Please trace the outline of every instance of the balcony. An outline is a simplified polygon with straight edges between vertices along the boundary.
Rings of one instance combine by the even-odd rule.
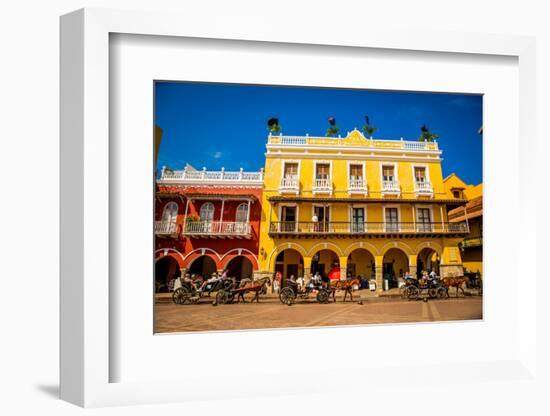
[[[382,189],[381,191],[382,195],[400,195],[400,187],[398,181],[392,180],[383,180],[382,183]]]
[[[415,181],[415,194],[418,196],[433,196],[433,188],[431,183],[430,182],[422,181]]]
[[[177,236],[178,232],[177,229],[177,225],[175,222],[167,221],[155,221],[154,227],[155,233],[156,235],[161,236],[173,236],[171,237]]]
[[[461,248],[466,248],[481,247],[483,243],[483,240],[481,236],[477,237],[471,237],[465,238],[461,244]]]
[[[368,194],[366,181],[362,178],[350,178],[349,181],[348,188],[348,192],[350,195],[353,194],[361,194],[365,195]]]
[[[281,193],[293,193],[298,194],[299,190],[299,182],[298,177],[292,176],[288,177],[283,177],[280,184],[279,191]]]
[[[231,238],[243,239],[241,238],[250,239],[251,237],[251,227],[249,222],[236,222],[214,221],[193,221],[185,223],[183,235],[194,238],[226,238],[233,239]]]
[[[315,179],[313,183],[312,192],[314,195],[317,194],[332,194],[332,183],[331,178],[325,178],[323,179]]]
[[[402,235],[426,235],[430,236],[447,235],[455,235],[460,236],[469,233],[469,228],[466,222],[454,223],[423,223],[401,222],[383,223],[385,222],[307,222],[283,221],[283,222],[270,222],[269,233],[272,236],[290,236],[310,238],[321,238],[334,235],[351,237],[358,236],[369,236],[378,237]]]

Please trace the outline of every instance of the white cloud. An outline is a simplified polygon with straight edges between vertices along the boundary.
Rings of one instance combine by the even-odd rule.
[[[214,159],[218,159],[222,157],[223,155],[223,153],[219,151],[215,152],[213,155]]]

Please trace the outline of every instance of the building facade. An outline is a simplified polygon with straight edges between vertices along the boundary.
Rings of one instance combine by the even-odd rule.
[[[444,187],[441,166],[441,152],[437,143],[399,140],[374,140],[355,130],[343,138],[272,135],[268,137],[261,211],[261,221],[259,247],[259,274],[272,274],[278,271],[286,278],[314,273],[328,274],[337,271],[340,277],[359,276],[375,280],[378,290],[395,286],[407,270],[414,274],[426,269],[434,269],[443,276],[462,275],[462,261],[459,244],[468,232],[467,222],[449,222],[448,211],[467,202],[462,198],[449,198]]]
[[[259,270],[258,247],[260,227],[263,172],[246,172],[242,170],[236,172],[196,170],[188,166],[184,170],[174,171],[163,168],[157,183],[155,207],[155,276],[157,291],[167,291],[169,280],[186,271],[209,278],[212,273],[227,270],[229,275],[238,279],[251,278]]]
[[[462,197],[468,200],[467,204],[462,207],[456,208],[450,211],[448,215],[451,222],[468,222],[469,232],[460,244],[462,258],[465,273],[479,274],[482,279],[483,277],[483,184],[468,185],[459,177],[455,174],[451,174],[444,180],[444,184],[450,196],[455,197]]]

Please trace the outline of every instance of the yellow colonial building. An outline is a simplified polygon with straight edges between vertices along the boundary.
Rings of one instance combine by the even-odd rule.
[[[343,138],[298,136],[269,135],[267,143],[259,247],[260,274],[271,274],[280,271],[285,279],[291,275],[300,276],[318,272],[326,275],[339,270],[341,278],[359,276],[376,281],[377,290],[396,286],[407,270],[413,273],[434,269],[439,275],[462,275],[462,262],[459,244],[468,232],[467,222],[448,222],[447,211],[466,203],[466,199],[449,197],[443,184],[440,150],[437,143],[399,140],[379,140],[366,137],[356,129]]]

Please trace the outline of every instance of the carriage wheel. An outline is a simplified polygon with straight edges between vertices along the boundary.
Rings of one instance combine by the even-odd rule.
[[[443,287],[441,287],[437,289],[436,297],[439,299],[443,299],[448,298],[448,294],[447,290]]]
[[[420,292],[418,288],[414,286],[410,286],[408,290],[408,299],[413,300],[414,300],[418,299],[419,295]]]
[[[232,302],[233,297],[231,293],[223,289],[219,291],[218,291],[216,295],[216,303],[219,304],[227,304]]]
[[[320,290],[316,296],[317,302],[322,303],[324,304],[329,303],[329,292],[326,290]]]
[[[399,289],[402,300],[408,298],[408,294],[409,288],[408,286],[403,286]]]
[[[184,304],[188,302],[190,297],[190,292],[188,288],[184,287],[180,287],[174,291],[172,295],[172,299],[175,304],[180,304],[180,305]]]
[[[294,291],[289,287],[286,287],[281,290],[279,297],[280,300],[283,304],[290,305],[294,303],[295,297]]]
[[[428,290],[428,294],[430,298],[436,298],[437,296],[437,289],[435,288],[431,288]]]

